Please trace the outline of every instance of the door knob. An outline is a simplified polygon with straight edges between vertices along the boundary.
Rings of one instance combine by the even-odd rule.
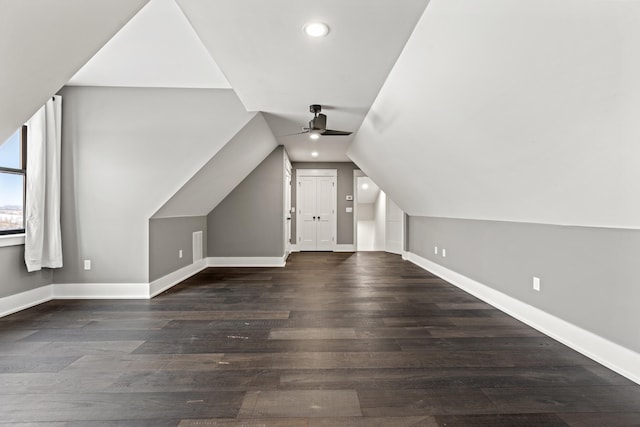
[[[314,222],[316,218],[314,215],[313,218]]]
[[[316,217],[319,219],[317,220],[320,220],[320,216]]]

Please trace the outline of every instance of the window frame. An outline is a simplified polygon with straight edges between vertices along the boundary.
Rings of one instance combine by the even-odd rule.
[[[21,175],[23,179],[23,228],[19,229],[5,230],[0,230],[0,236],[8,236],[18,234],[25,234],[26,210],[26,190],[27,168],[27,126],[23,125],[21,128],[20,137],[20,164],[21,168],[19,169],[0,166],[0,173],[4,173],[17,175]]]

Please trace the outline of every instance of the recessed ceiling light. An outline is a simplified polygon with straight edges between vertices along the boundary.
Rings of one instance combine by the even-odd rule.
[[[367,190],[369,187],[370,186],[366,183],[363,183],[362,185],[362,189]]]
[[[315,140],[319,139],[320,135],[317,133],[310,133],[310,139]]]
[[[311,156],[315,158],[319,156],[319,153],[317,151],[313,151],[312,153],[311,151]]]
[[[322,37],[326,36],[329,32],[329,28],[327,24],[320,22],[310,22],[303,27],[304,31],[308,36],[313,37]]]

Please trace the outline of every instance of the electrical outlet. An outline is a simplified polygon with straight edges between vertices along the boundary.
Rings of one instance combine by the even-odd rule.
[[[91,270],[91,260],[84,260],[84,270]]]
[[[446,249],[443,248],[442,251],[442,257],[446,257]]]
[[[438,252],[438,248],[436,245],[434,248],[434,254],[436,254],[437,256]]]
[[[183,251],[181,248],[179,251],[178,257],[179,255],[179,258],[183,258]]]
[[[536,291],[540,291],[540,278],[536,277],[533,277],[533,289]]]

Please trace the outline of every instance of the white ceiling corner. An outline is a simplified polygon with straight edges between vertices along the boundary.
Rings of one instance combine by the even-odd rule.
[[[197,35],[188,20],[174,0],[152,0],[135,16],[90,60],[70,80],[67,85],[98,86],[145,87],[206,88],[230,88],[230,84]]]

